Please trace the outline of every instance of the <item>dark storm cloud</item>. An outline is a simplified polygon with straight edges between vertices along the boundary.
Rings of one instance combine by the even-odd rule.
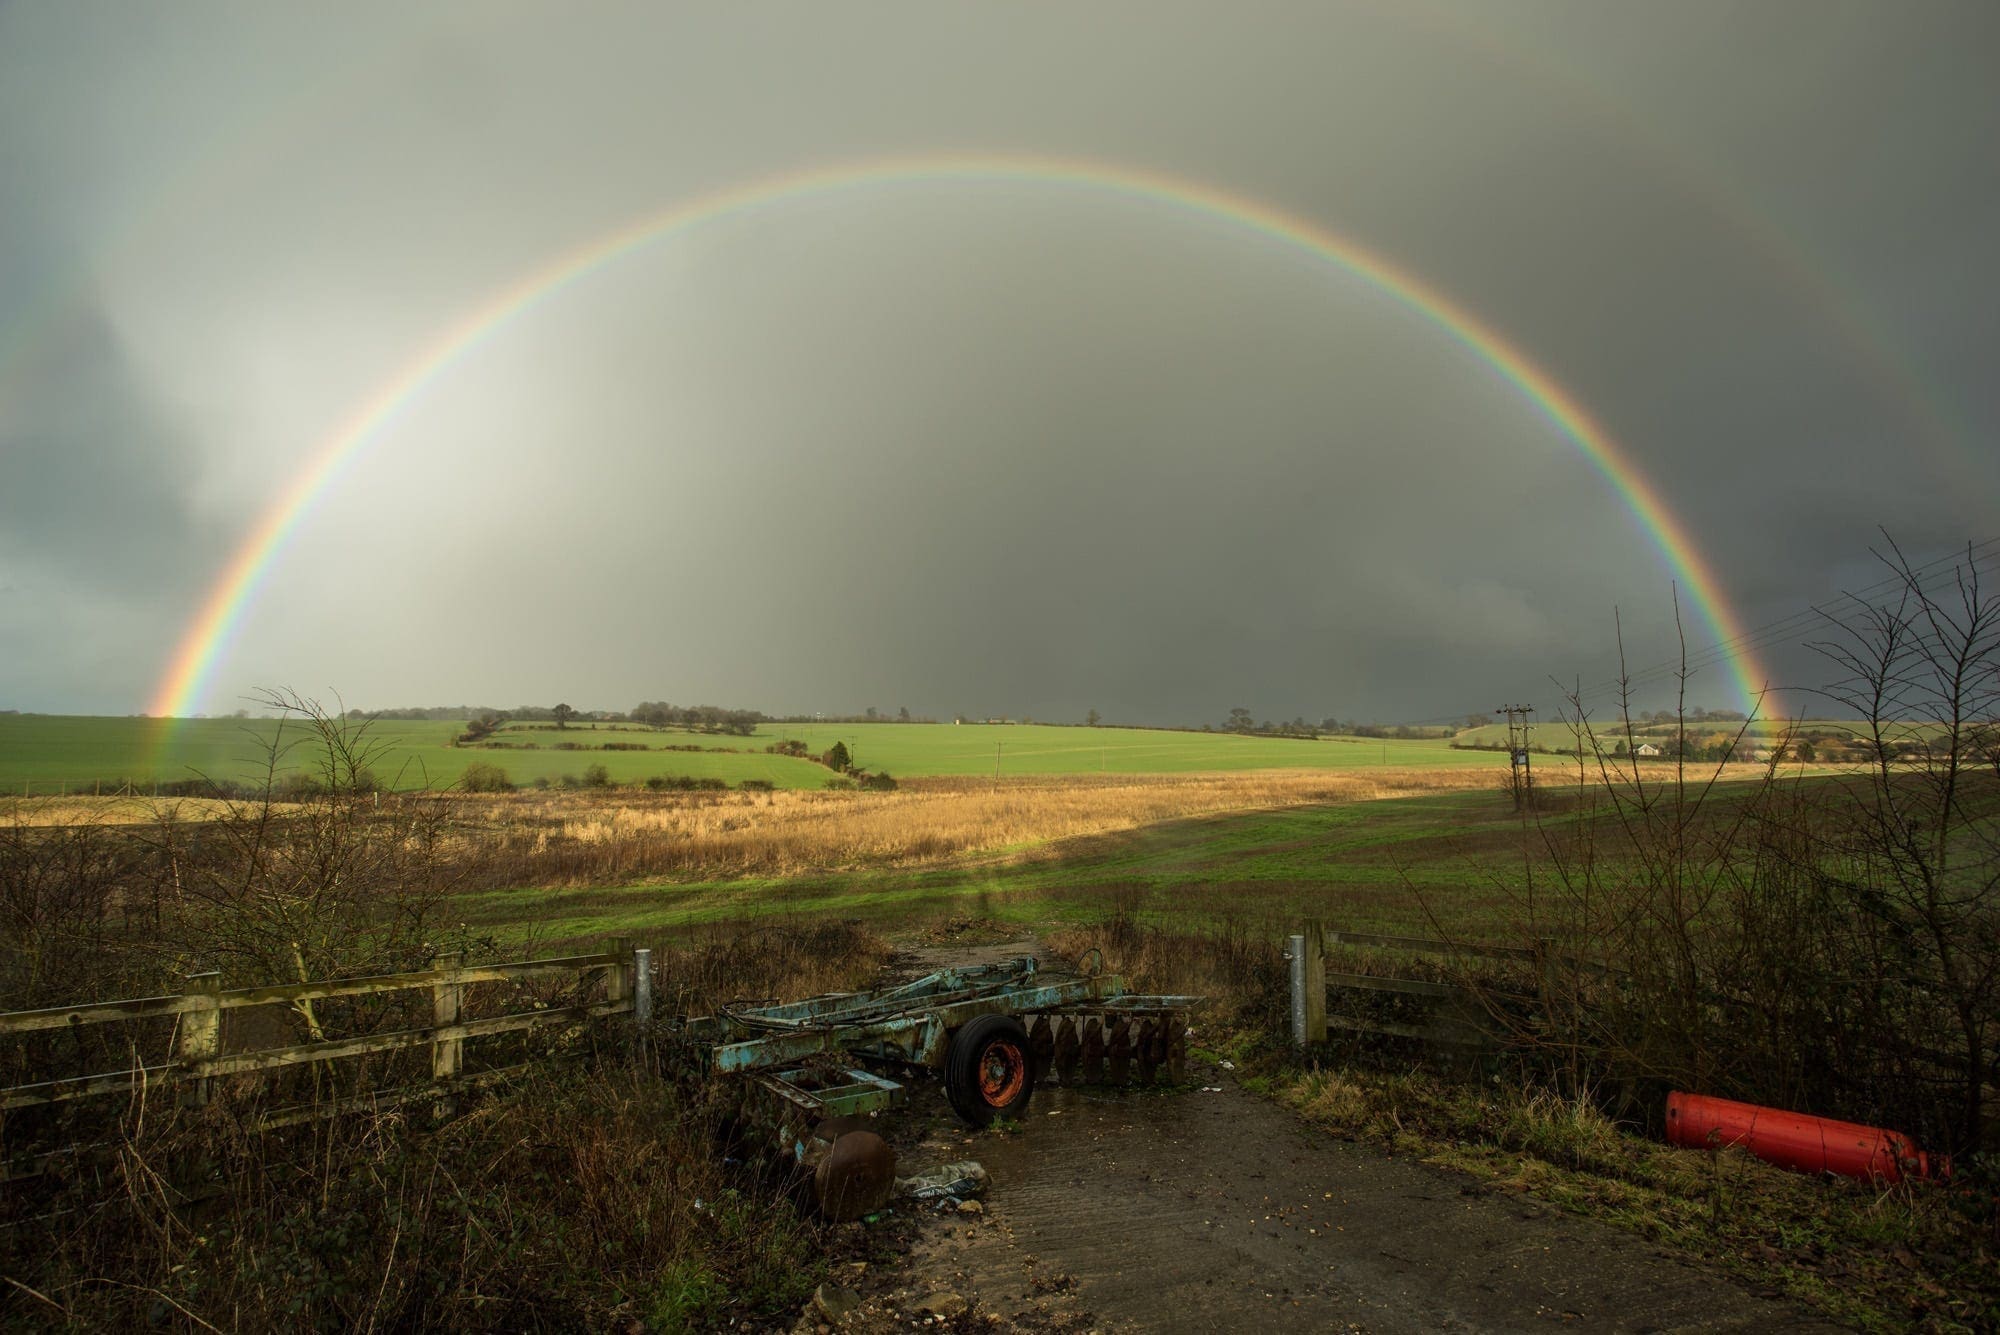
[[[12,295],[2,348],[15,355],[0,370],[0,661],[7,664],[0,690],[10,708],[53,700],[117,713],[138,709],[160,641],[173,637],[181,611],[224,550],[222,534],[207,529],[196,512],[194,492],[199,470],[187,408],[170,402],[145,376],[104,311],[91,303],[57,307],[46,300],[48,276],[62,270],[63,249],[29,233],[30,215],[0,212],[0,252],[11,261],[0,287]]]
[[[1665,497],[1751,625],[1864,579],[1877,524],[1923,553],[1989,533],[2000,505],[1994,381],[2000,108],[1986,72],[1996,21],[1985,9],[1897,12],[1806,4],[1635,11],[1573,6],[982,9],[596,10],[590,23],[537,6],[350,10],[333,19],[209,5],[136,37],[88,6],[0,15],[0,166],[31,186],[0,221],[0,300],[19,304],[51,265],[88,280],[0,401],[8,480],[0,531],[12,585],[0,610],[16,704],[137,708],[199,581],[350,412],[464,312],[566,249],[716,186],[855,157],[993,149],[1121,161],[1179,173],[1291,208],[1392,257],[1477,312],[1585,402]],[[338,688],[356,702],[711,699],[761,706],[1199,720],[1241,704],[1264,716],[1447,716],[1614,671],[1613,608],[1641,666],[1673,651],[1671,569],[1608,480],[1527,401],[1440,329],[1376,290],[1241,229],[1100,190],[939,182],[835,193],[735,217],[636,251],[536,305],[431,382],[329,489],[273,570],[209,706],[263,683]],[[1811,680],[1809,660],[1783,645],[1768,656],[1780,680]],[[1731,691],[1712,668],[1697,693],[1718,706]]]
[[[14,568],[45,572],[67,583],[114,583],[136,590],[152,585],[151,592],[178,591],[170,570],[192,566],[188,557],[213,553],[188,549],[199,537],[189,495],[191,477],[187,433],[175,424],[176,410],[157,399],[137,374],[115,335],[92,311],[71,317],[40,353],[41,366],[0,408],[0,447],[5,449],[7,487],[0,491],[0,548]]]

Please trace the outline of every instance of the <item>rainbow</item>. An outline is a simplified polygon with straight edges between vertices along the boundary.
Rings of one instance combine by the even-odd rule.
[[[1596,465],[1652,539],[1719,644],[1740,643],[1744,632],[1718,580],[1654,486],[1578,400],[1492,327],[1421,278],[1317,223],[1258,200],[1155,171],[1094,161],[1018,155],[883,158],[756,179],[668,206],[575,248],[530,271],[447,327],[355,409],[317,448],[308,466],[264,513],[230,559],[179,643],[148,710],[165,719],[189,714],[203,701],[215,668],[228,656],[247,614],[304,519],[392,422],[411,413],[429,388],[507,326],[584,277],[648,245],[707,223],[829,192],[869,190],[893,184],[1010,184],[1083,189],[1159,204],[1232,225],[1357,277],[1442,329],[1519,391]],[[1748,711],[1765,689],[1762,669],[1746,652],[1731,659],[1731,672]]]

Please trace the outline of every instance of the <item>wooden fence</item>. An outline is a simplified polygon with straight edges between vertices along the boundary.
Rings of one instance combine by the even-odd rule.
[[[1481,1012],[1469,988],[1439,981],[1326,970],[1324,957],[1329,949],[1344,947],[1423,955],[1442,955],[1545,965],[1552,957],[1548,949],[1467,944],[1430,939],[1330,930],[1313,921],[1288,939],[1286,954],[1291,969],[1292,1036],[1295,1047],[1325,1042],[1331,1030],[1380,1034],[1451,1046],[1479,1048],[1491,1045],[1491,1036],[1477,1018]],[[1328,989],[1395,994],[1426,999],[1435,1004],[1428,1024],[1328,1013]]]
[[[335,980],[224,990],[218,973],[190,975],[183,993],[0,1014],[0,1035],[14,1035],[160,1017],[177,1017],[172,1061],[150,1066],[137,1063],[119,1071],[0,1088],[0,1112],[111,1094],[128,1094],[178,1085],[189,1103],[207,1102],[214,1079],[415,1048],[430,1048],[430,1085],[348,1101],[376,1106],[489,1079],[504,1072],[462,1076],[463,1047],[467,1040],[574,1023],[601,1016],[632,1014],[642,1023],[651,1016],[650,951],[621,942],[608,953],[469,966],[455,956],[442,957],[428,970]],[[431,990],[432,1024],[421,1027],[244,1052],[223,1051],[222,1014],[227,1010],[417,990]],[[469,1020],[460,1018],[467,987],[480,983],[509,982],[575,974],[586,987],[602,985],[603,999]],[[300,1111],[303,1116],[323,1115],[340,1107],[329,1103]],[[299,1115],[263,1121],[263,1125],[302,1119]]]

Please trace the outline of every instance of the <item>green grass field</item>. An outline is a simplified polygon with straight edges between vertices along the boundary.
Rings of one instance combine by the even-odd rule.
[[[978,856],[943,867],[812,876],[563,889],[527,887],[464,896],[465,920],[500,936],[555,944],[625,935],[649,940],[691,925],[821,913],[894,924],[948,913],[1044,927],[1098,921],[1119,910],[1145,921],[1208,928],[1229,920],[1266,934],[1308,915],[1352,931],[1433,936],[1435,913],[1448,930],[1472,938],[1505,936],[1518,922],[1524,828],[1498,792],[1471,792],[1187,819],[1057,845]]]
[[[368,732],[384,749],[375,766],[379,780],[403,788],[450,785],[476,760],[501,766],[517,784],[580,774],[588,766],[601,763],[616,782],[633,783],[655,776],[715,777],[734,785],[753,778],[787,788],[824,786],[831,774],[817,763],[767,754],[764,748],[781,739],[802,740],[816,754],[843,740],[860,767],[901,777],[992,775],[997,758],[1002,775],[1173,773],[1288,768],[1492,765],[1493,755],[1452,749],[1440,741],[1314,740],[1122,728],[952,724],[766,725],[750,738],[669,731],[529,728],[503,728],[494,741],[536,744],[537,750],[456,748],[448,743],[464,729],[461,723],[380,721]],[[0,715],[0,793],[76,791],[122,779],[145,783],[202,776],[252,782],[261,778],[271,742],[303,737],[303,728],[270,720],[200,719],[168,721],[110,717]],[[607,742],[646,745],[649,751],[556,750],[564,742],[588,745]],[[727,750],[669,751],[670,744]],[[295,768],[306,756],[302,748],[286,759]]]
[[[1136,774],[1291,768],[1342,768],[1383,765],[1420,766],[1492,765],[1494,759],[1453,750],[1442,741],[1378,741],[1350,738],[1304,739],[1109,727],[1092,728],[1025,724],[879,724],[773,724],[759,728],[759,745],[777,737],[801,739],[817,754],[839,740],[848,746],[856,765],[901,777],[993,775],[997,761],[1001,775],[1113,773]]]
[[[588,765],[602,764],[616,782],[635,783],[656,776],[719,778],[734,786],[746,779],[764,780],[780,787],[823,787],[829,773],[817,763],[762,753],[766,741],[677,733],[564,731],[503,734],[503,740],[537,742],[538,750],[489,750],[452,747],[449,742],[463,730],[463,723],[380,721],[370,725],[367,736],[383,748],[374,765],[378,780],[398,788],[451,785],[474,761],[498,764],[518,784],[582,773]],[[270,746],[305,738],[304,728],[271,720],[205,719],[162,721],[133,718],[24,715],[0,715],[0,793],[88,791],[93,785],[127,779],[141,784],[202,776],[248,783],[262,779]],[[738,747],[728,752],[554,750],[561,740],[585,744],[608,741]],[[302,742],[285,756],[283,767],[294,770],[311,758],[311,748]]]

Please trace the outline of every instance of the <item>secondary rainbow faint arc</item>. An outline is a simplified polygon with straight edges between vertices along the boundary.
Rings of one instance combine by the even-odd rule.
[[[1248,229],[1338,266],[1445,329],[1518,389],[1591,459],[1621,496],[1683,582],[1718,643],[1735,643],[1744,632],[1710,567],[1653,486],[1580,402],[1488,324],[1416,275],[1318,223],[1259,200],[1156,171],[1093,161],[1043,157],[952,155],[878,160],[824,167],[753,180],[668,206],[577,247],[534,269],[451,324],[364,401],[316,450],[308,467],[264,513],[230,559],[174,653],[149,709],[154,716],[177,717],[195,709],[283,548],[318,500],[392,420],[415,404],[430,385],[500,329],[573,281],[651,242],[706,222],[824,192],[904,184],[963,182],[1088,188],[1167,205]],[[1763,689],[1762,671],[1748,653],[1737,653],[1730,666],[1746,705],[1754,704]]]

